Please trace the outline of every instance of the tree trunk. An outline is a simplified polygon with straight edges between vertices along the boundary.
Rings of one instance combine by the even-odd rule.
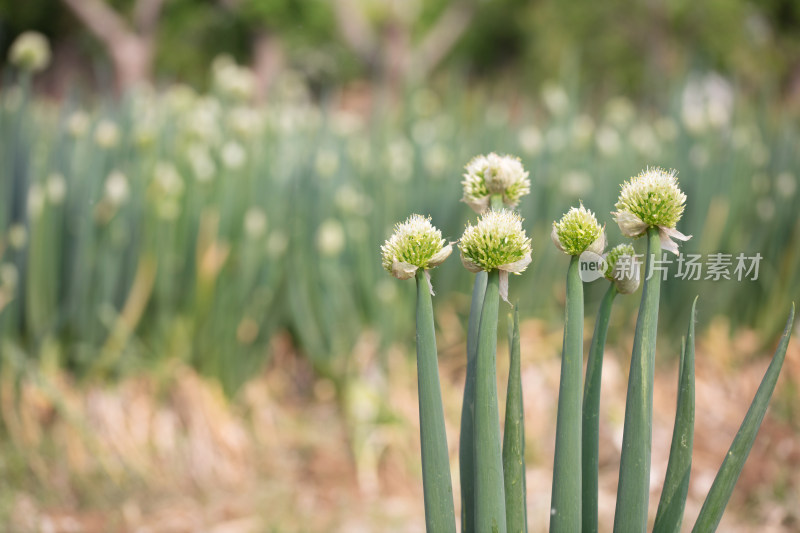
[[[149,80],[153,62],[156,30],[164,0],[138,0],[133,10],[134,16],[133,25],[129,24],[122,16],[101,0],[61,0],[86,27],[105,47],[115,69],[117,88],[121,91]]]
[[[109,54],[112,59],[116,75],[117,89],[121,92],[147,82],[151,79],[154,47],[152,39],[132,35],[128,35],[111,44]]]
[[[253,68],[256,79],[256,97],[258,101],[263,101],[268,91],[284,64],[284,52],[282,44],[278,36],[273,32],[266,29],[261,29],[255,36],[253,45],[254,49]]]

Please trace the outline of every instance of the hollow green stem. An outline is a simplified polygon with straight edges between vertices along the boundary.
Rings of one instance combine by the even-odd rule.
[[[689,486],[692,458],[695,409],[695,374],[694,370],[695,352],[695,322],[697,297],[693,303],[686,337],[683,341],[680,358],[679,382],[676,415],[667,469],[653,529],[653,533],[679,533],[681,526]]]
[[[598,529],[598,478],[599,456],[599,413],[602,371],[604,352],[611,310],[615,298],[618,293],[615,284],[610,283],[600,305],[589,352],[583,393],[582,426],[582,529],[584,533],[596,533]]]
[[[753,401],[728,451],[702,507],[692,532],[697,533],[712,532],[716,530],[753,444],[767,409],[784,361],[794,321],[795,309],[793,304],[777,349],[757,391]]]
[[[661,273],[649,274],[654,260],[661,260],[661,246],[657,228],[648,228],[647,233],[647,252],[643,290],[637,321],[634,339],[626,402],[620,469],[614,524],[614,533],[629,533],[644,532],[647,524],[652,438],[653,385]]]
[[[496,366],[496,354],[499,296],[499,270],[494,270],[488,273],[488,277],[479,329],[476,375],[474,432],[475,474],[475,531],[482,533],[503,533],[507,532],[506,523],[503,469],[500,440],[500,430],[497,393]]]
[[[433,314],[429,284],[421,269],[416,273],[417,295],[416,328],[419,407],[423,484],[426,525],[427,533],[456,532],[449,459],[440,386]]]
[[[502,210],[505,206],[503,200],[503,196],[500,194],[495,194],[490,197],[490,205],[491,209],[496,210]]]
[[[507,526],[509,532],[518,533],[527,533],[526,494],[524,416],[521,376],[520,349],[519,314],[518,306],[515,306],[513,317],[511,321],[510,350],[510,362],[506,406],[503,445],[502,449]]]
[[[476,274],[473,289],[467,335],[467,367],[461,419],[459,450],[461,493],[461,530],[465,533],[475,533],[475,510],[474,487],[475,483],[474,454],[474,421],[476,373],[479,326],[487,282],[487,273],[482,271]]]
[[[566,307],[558,406],[551,508],[550,533],[571,533],[581,531],[581,376],[583,361],[583,288],[580,276],[579,256],[573,256],[568,267],[566,289]]]

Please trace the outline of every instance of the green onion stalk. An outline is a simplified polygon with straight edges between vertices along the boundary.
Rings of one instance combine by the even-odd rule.
[[[475,393],[477,369],[478,333],[488,277],[487,272],[479,269],[476,273],[473,288],[467,334],[467,366],[461,418],[459,449],[459,457],[461,488],[461,528],[463,533],[475,533],[475,427],[474,423],[475,409]],[[504,208],[514,208],[522,196],[528,193],[530,189],[528,174],[524,169],[518,158],[491,153],[477,156],[466,165],[463,183],[463,201],[480,214],[489,209],[500,211]],[[519,409],[521,413],[521,396]]]
[[[761,382],[754,398],[716,476],[692,530],[693,533],[700,533],[716,530],[752,447],[768,406],[784,361],[794,322],[795,306],[793,304],[778,346],[770,364]]]
[[[427,531],[432,532],[455,531],[455,521],[448,449],[445,428],[438,367],[431,294],[429,283],[423,271],[418,270],[416,274],[417,292],[417,311],[416,315],[418,387],[421,448],[425,511]]]
[[[558,222],[554,222],[551,237],[557,247],[571,257],[567,272],[565,321],[558,403],[556,435],[550,517],[550,532],[555,533],[581,531],[582,486],[581,455],[581,402],[582,390],[581,376],[583,361],[583,324],[584,316],[583,287],[580,275],[581,254],[588,251],[599,255],[605,246],[605,235],[594,214],[582,205],[578,208],[572,208]]]
[[[649,482],[651,455],[653,388],[658,311],[661,277],[656,275],[646,278],[643,287],[643,293],[635,332],[627,395],[619,479],[614,527],[614,532],[644,531],[647,523],[647,513],[649,497]],[[657,230],[649,228],[646,268],[650,267],[654,258],[660,257],[661,249]]]
[[[461,418],[459,449],[459,455],[461,490],[461,503],[462,532],[474,533],[474,477],[475,473],[474,466],[474,424],[476,373],[478,341],[478,332],[488,277],[486,271],[476,273],[473,289],[467,335],[467,366]]]
[[[616,295],[634,292],[639,286],[639,275],[633,247],[627,243],[615,247],[604,258],[605,267],[604,274],[610,283],[600,305],[596,320],[588,357],[584,384],[582,413],[582,531],[589,533],[596,533],[598,529],[598,479],[599,457],[599,412],[601,393],[601,382],[604,352],[611,311]]]
[[[510,334],[509,338],[510,356],[502,455],[503,461],[506,518],[508,531],[516,533],[527,533],[527,527],[525,459],[524,411],[522,393],[520,350],[519,307],[515,305],[513,316],[510,321]]]
[[[483,214],[476,226],[468,225],[459,243],[462,262],[471,272],[486,272],[487,281],[479,323],[475,369],[475,393],[473,437],[474,447],[474,531],[506,533],[507,529],[504,474],[500,435],[500,426],[497,393],[496,354],[498,318],[500,297],[507,301],[508,273],[522,273],[531,261],[531,242],[522,229],[522,219],[518,214],[507,210],[490,210]]]
[[[686,240],[690,238],[674,229],[683,212],[686,197],[679,188],[674,171],[667,172],[659,168],[651,168],[644,171],[623,185],[614,216],[623,234],[629,237],[645,236],[647,243],[645,272],[646,276],[636,325],[628,385],[614,529],[618,533],[644,532],[646,528],[649,498],[652,433],[653,390],[658,313],[662,275],[655,273],[654,262],[661,260],[662,248],[677,254],[679,249],[672,238]]]
[[[480,323],[476,369],[474,432],[475,502],[475,521],[476,531],[493,531],[503,532],[507,531],[505,508],[505,500],[502,458],[500,443],[500,428],[497,395],[496,366],[496,353],[499,295],[499,269],[488,272],[486,289]]]
[[[695,327],[697,297],[692,306],[686,338],[682,339],[680,358],[676,414],[667,469],[653,529],[653,533],[679,533],[681,527],[690,478],[692,460],[694,429],[695,407]]]
[[[421,452],[426,529],[430,533],[455,533],[456,529],[449,458],[440,386],[434,322],[431,296],[433,292],[427,268],[438,266],[451,254],[451,246],[446,244],[439,231],[431,225],[430,220],[418,215],[412,215],[403,223],[396,226],[394,233],[382,248],[382,264],[386,270],[399,279],[416,278],[417,291],[416,330]]]

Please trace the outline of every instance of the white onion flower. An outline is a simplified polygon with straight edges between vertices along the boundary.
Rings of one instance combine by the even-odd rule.
[[[618,201],[615,206],[618,210],[612,213],[624,236],[633,238],[641,236],[651,227],[658,227],[662,248],[678,255],[678,246],[671,238],[687,241],[691,238],[678,231],[675,226],[683,214],[686,195],[679,189],[675,170],[668,172],[660,168],[648,168],[624,183]]]
[[[443,239],[440,231],[432,225],[429,218],[414,213],[402,223],[398,223],[393,234],[381,247],[383,268],[393,276],[401,280],[413,278],[419,269],[423,270],[427,277],[427,270],[441,264],[452,253],[452,246]]]
[[[530,192],[530,181],[528,177],[529,173],[524,169],[519,159],[511,156],[501,156],[495,153],[476,156],[466,165],[462,183],[463,189],[463,195],[462,200],[478,213],[482,213],[489,208],[492,196],[500,196],[505,207],[512,208],[517,206],[522,196]]]
[[[12,44],[8,56],[9,62],[19,68],[31,72],[38,72],[45,69],[49,65],[51,58],[51,51],[49,43],[46,37],[39,33],[34,31],[26,31],[19,35]]]

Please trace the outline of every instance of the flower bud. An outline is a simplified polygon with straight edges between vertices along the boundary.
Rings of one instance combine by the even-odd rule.
[[[27,201],[27,208],[29,217],[36,219],[42,214],[45,204],[45,192],[42,186],[36,183],[34,183],[29,187]]]
[[[19,273],[17,268],[12,262],[4,262],[0,264],[0,287],[4,287],[12,289],[16,289],[19,281]]]
[[[532,261],[531,255],[532,251],[531,242],[522,227],[522,218],[515,212],[503,209],[498,211],[490,210],[483,214],[476,226],[468,225],[459,243],[462,262],[467,269],[473,272],[499,270],[499,290],[501,298],[508,302],[508,273],[521,274]]]
[[[584,207],[581,203],[579,208],[572,207],[558,222],[554,222],[551,237],[555,245],[562,251],[572,256],[578,256],[587,250],[601,255],[607,243],[603,227],[598,223],[594,213]]]
[[[480,155],[472,159],[465,167],[466,172],[462,181],[463,189],[463,196],[462,200],[478,213],[482,213],[489,207],[491,195],[500,195],[505,206],[511,208],[517,206],[522,196],[530,192],[530,182],[528,178],[529,173],[525,171],[519,159],[511,156],[500,156],[495,153],[491,153],[485,156]]]
[[[90,127],[90,117],[86,112],[79,110],[72,113],[67,120],[67,129],[71,136],[75,138],[79,138],[84,136]]]
[[[130,195],[130,188],[126,176],[122,173],[115,170],[110,173],[106,180],[104,185],[105,197],[113,206],[118,207],[125,203],[128,199]]]
[[[323,256],[331,257],[335,257],[341,254],[344,250],[346,243],[346,237],[344,229],[339,221],[335,219],[330,218],[323,221],[318,228],[316,235],[316,242],[317,248]]]
[[[227,169],[234,170],[240,169],[247,163],[247,154],[242,145],[234,141],[228,141],[222,148],[220,153],[222,162]]]
[[[49,44],[46,38],[40,33],[32,31],[26,31],[19,35],[12,45],[9,52],[9,60],[12,64],[21,69],[32,72],[38,72],[45,69],[50,62],[51,56],[51,52]]]
[[[619,292],[623,294],[629,294],[635,292],[639,286],[640,280],[639,266],[633,246],[629,244],[620,244],[610,250],[605,256],[605,277],[614,284]]]
[[[234,100],[247,100],[253,97],[256,89],[256,79],[254,74],[250,69],[236,64],[232,57],[225,55],[214,58],[212,64],[212,71],[213,85],[221,94]]]
[[[13,250],[22,250],[28,242],[28,232],[26,226],[20,223],[12,224],[8,230],[7,239],[8,243]]]
[[[271,231],[266,243],[266,251],[269,257],[273,259],[277,259],[282,257],[285,254],[288,247],[288,237],[282,230]]]
[[[381,248],[383,268],[399,279],[409,279],[415,276],[417,269],[425,270],[438,266],[450,255],[452,248],[442,237],[441,232],[432,225],[429,218],[414,213],[402,223],[396,224],[394,233]]]
[[[266,233],[267,225],[267,218],[265,212],[260,208],[255,206],[248,209],[245,214],[243,224],[246,236],[249,238],[254,239],[262,237]]]
[[[157,192],[159,197],[169,197],[173,198],[181,196],[184,190],[184,183],[182,178],[175,165],[168,161],[158,161],[155,166],[153,176],[154,180],[153,182],[154,188]]]
[[[101,147],[107,149],[114,148],[118,144],[120,137],[120,131],[118,126],[113,122],[104,118],[97,124],[94,135],[96,143]]]
[[[628,237],[637,237],[643,235],[649,227],[658,227],[661,238],[661,244],[663,248],[676,254],[678,253],[677,244],[672,241],[671,237],[685,241],[691,238],[674,229],[683,214],[686,195],[679,189],[675,170],[667,171],[660,168],[648,168],[623,184],[618,201],[615,205],[617,211],[612,213],[623,234]]]
[[[48,176],[45,186],[48,200],[53,205],[60,205],[64,200],[67,190],[67,185],[66,180],[62,174],[58,173],[53,173]]]
[[[531,260],[531,242],[522,227],[522,218],[517,214],[506,209],[498,211],[489,211],[483,214],[476,226],[468,225],[459,243],[459,247],[465,267],[474,272],[498,269],[520,273],[525,270]]]

